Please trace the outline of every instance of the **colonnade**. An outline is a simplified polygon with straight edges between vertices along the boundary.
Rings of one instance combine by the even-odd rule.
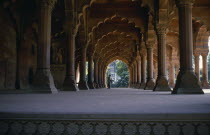
[[[66,32],[68,37],[68,41],[66,45],[67,51],[66,74],[62,90],[68,91],[72,91],[85,90],[97,88],[105,88],[105,81],[106,65],[97,59],[92,57],[91,54],[87,54],[87,50],[86,46],[82,47],[81,55],[80,68],[80,80],[78,86],[76,85],[75,78],[75,41],[77,30],[76,20],[72,20],[72,16],[74,19],[75,13],[71,10],[66,9]],[[148,90],[161,91],[171,91],[168,81],[166,78],[166,29],[165,25],[156,25],[155,28],[157,36],[158,42],[158,76],[156,82],[154,80],[154,68],[153,55],[154,43],[150,42],[145,42],[146,46],[147,53],[139,53],[134,61],[129,65],[130,77],[130,87]],[[179,13],[179,33],[180,61],[180,65],[179,74],[172,94],[202,94],[203,92],[194,73],[192,66],[192,55],[193,51],[192,34],[192,0],[185,0],[184,2],[177,0],[177,5]],[[40,33],[39,38],[38,50],[37,69],[33,84],[33,90],[40,92],[45,92],[56,93],[57,91],[54,84],[53,78],[50,71],[50,42],[51,20],[51,15],[53,4],[53,0],[45,1],[46,0],[41,0],[41,3],[39,29]],[[205,86],[207,83],[208,76],[207,71],[207,54],[201,54],[203,58],[203,79],[202,84]],[[173,85],[174,79],[174,65],[171,65],[170,71],[171,73],[170,80],[170,84]],[[86,73],[86,61],[87,57],[89,62],[88,67],[88,84],[85,79]],[[196,69],[196,75],[199,76],[198,67],[198,58],[196,54]],[[147,73],[147,79],[146,76],[146,71]]]

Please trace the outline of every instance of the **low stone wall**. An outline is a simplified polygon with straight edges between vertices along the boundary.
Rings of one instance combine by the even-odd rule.
[[[114,121],[116,120],[104,120],[106,121],[100,120],[44,120],[22,119],[14,119],[12,120],[6,119],[0,121],[0,135],[14,135],[12,134],[19,135],[33,135],[31,134],[40,135],[70,135],[210,135],[210,121],[138,121],[120,120]]]

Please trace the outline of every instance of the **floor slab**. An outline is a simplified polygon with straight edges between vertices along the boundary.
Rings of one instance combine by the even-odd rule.
[[[60,92],[57,94],[0,94],[0,118],[19,118],[17,117],[34,118],[38,117],[41,118],[76,119],[80,118],[85,119],[122,119],[161,120],[161,119],[165,120],[169,119],[171,120],[175,119],[190,120],[210,120],[210,90],[205,90],[206,94],[202,95],[171,95],[170,92],[157,92],[140,90],[136,89],[123,88],[119,89],[101,89],[85,91],[73,92]]]

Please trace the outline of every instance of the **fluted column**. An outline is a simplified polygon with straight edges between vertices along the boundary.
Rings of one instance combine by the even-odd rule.
[[[53,5],[54,7],[55,0],[51,0],[45,1],[46,0],[41,0],[40,3],[40,14],[39,23],[39,34],[38,41],[39,39],[37,54],[37,67],[35,75],[33,79],[33,81],[32,88],[33,92],[48,93],[56,93],[58,92],[55,86],[53,78],[51,74],[50,67],[50,55],[51,35],[51,16]]]
[[[134,88],[138,87],[137,86],[137,77],[138,79],[137,71],[138,73],[137,65],[137,61],[135,59],[134,64],[134,77],[135,75],[134,80],[135,78],[134,84]]]
[[[175,70],[174,65],[171,61],[169,76],[169,81],[170,87],[174,87],[175,86],[174,82],[175,74]]]
[[[82,58],[80,64],[80,80],[78,86],[80,90],[89,90],[89,88],[86,81],[86,52],[87,48],[86,47],[82,47],[82,51],[81,52]]]
[[[93,57],[94,56],[90,55],[88,57],[88,83],[89,89],[94,89],[93,78]]]
[[[158,78],[157,76],[156,84],[153,90],[154,91],[171,91],[170,87],[169,86],[168,81],[166,77],[166,29],[165,25],[156,25],[156,30],[158,42]]]
[[[136,80],[136,70],[134,62],[133,64],[133,88],[135,88]]]
[[[99,88],[98,85],[98,60],[94,60],[94,86],[95,88]]]
[[[139,89],[141,84],[141,57],[139,56],[138,55],[136,61],[137,59],[137,81],[136,88]]]
[[[69,10],[67,10],[65,11],[66,15],[66,28],[65,30],[67,35],[66,50],[66,73],[64,81],[62,90],[67,91],[77,91],[79,90],[76,84],[75,69],[75,40],[77,32],[76,32],[77,30],[73,21],[74,16],[73,11]]]
[[[147,81],[146,85],[144,89],[147,90],[153,90],[155,85],[155,83],[153,77],[153,48],[151,46],[153,45],[149,45],[149,47],[147,49],[147,64],[148,74]]]
[[[101,88],[101,66],[102,65],[98,64],[98,88]]]
[[[132,67],[129,67],[129,88],[132,88]]]
[[[146,85],[146,55],[141,55],[141,84],[140,89],[144,89]]]
[[[195,70],[195,73],[198,80],[199,85],[200,83],[200,69],[199,64],[200,58],[200,54],[194,54]]]
[[[200,87],[196,76],[193,70],[192,65],[193,42],[192,29],[192,9],[193,1],[195,0],[176,0],[176,4],[178,8],[179,15],[179,36],[180,56],[180,70],[176,83],[175,87],[172,93],[175,94],[202,94],[204,93]]]
[[[205,88],[210,88],[208,82],[208,66],[207,59],[208,53],[201,54],[202,56],[203,64],[202,79],[202,87]]]

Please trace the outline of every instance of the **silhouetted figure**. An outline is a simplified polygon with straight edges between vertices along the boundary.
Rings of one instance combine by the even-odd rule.
[[[107,81],[107,86],[109,90],[111,87],[111,83],[112,79],[111,81],[111,75],[109,75]]]

